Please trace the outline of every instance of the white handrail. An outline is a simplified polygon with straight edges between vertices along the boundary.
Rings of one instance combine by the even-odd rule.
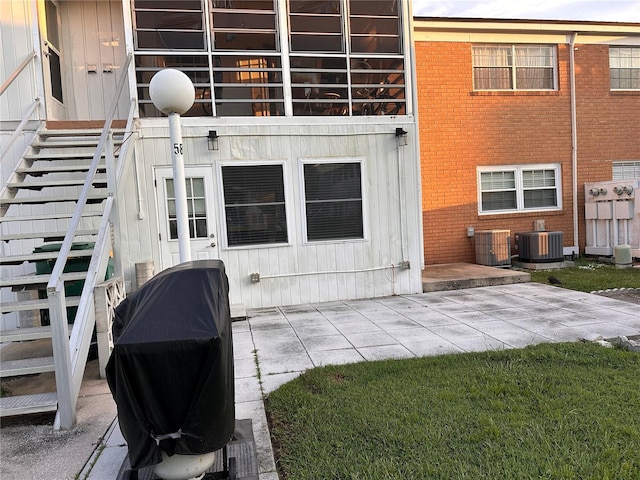
[[[5,91],[13,82],[19,75],[29,64],[31,61],[37,57],[36,51],[33,51],[14,71],[7,79],[0,88],[0,95],[2,95]]]
[[[53,328],[53,321],[67,323],[63,288],[60,288],[62,274],[92,185],[105,145],[112,150],[107,154],[113,157],[113,145],[111,141],[111,128],[133,55],[129,53],[122,70],[123,74],[118,83],[111,108],[107,117],[81,193],[47,285],[47,292],[53,296],[50,305],[57,386],[59,402],[54,429],[70,429],[76,424],[76,404],[85,367],[89,345],[95,319],[93,289],[98,282],[97,277],[99,271],[104,272],[103,266],[107,265],[109,248],[107,244],[110,240],[110,215],[115,198],[112,190],[110,189],[88,270],[70,337],[61,338],[65,333],[64,328]],[[123,147],[118,157],[121,163],[129,156],[127,137],[133,127],[132,115],[136,108],[130,107]],[[107,169],[114,169],[119,173],[121,169],[108,162]]]
[[[11,147],[18,137],[28,122],[31,116],[36,109],[41,103],[40,99],[36,99],[31,105],[23,117],[20,123],[14,132],[9,140],[5,145],[0,153],[0,161],[8,153]]]
[[[7,143],[3,147],[0,153],[0,160],[2,160],[9,151],[11,147],[22,131],[36,109],[41,103],[40,99],[36,98],[27,110],[18,126]],[[37,52],[33,51],[14,71],[5,81],[0,88],[0,96],[4,94],[7,89],[33,60],[37,58]]]

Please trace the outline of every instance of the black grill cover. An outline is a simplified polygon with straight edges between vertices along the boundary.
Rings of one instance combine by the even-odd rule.
[[[106,368],[107,381],[117,406],[119,425],[128,445],[129,459],[134,470],[160,463],[162,449],[170,456],[175,453],[187,455],[211,452],[223,447],[231,439],[235,423],[233,349],[227,279],[223,262],[216,260],[185,262],[160,273],[123,301],[116,309],[113,328],[114,348]]]

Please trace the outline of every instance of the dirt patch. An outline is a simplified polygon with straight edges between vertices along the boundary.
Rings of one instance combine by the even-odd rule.
[[[640,304],[640,288],[625,288],[621,289],[615,289],[592,292],[594,293],[603,296],[636,304]]]

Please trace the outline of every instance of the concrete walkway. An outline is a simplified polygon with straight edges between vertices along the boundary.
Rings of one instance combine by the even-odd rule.
[[[262,398],[279,386],[315,366],[394,358],[400,358],[523,347],[544,342],[558,342],[640,335],[640,309],[637,305],[592,294],[588,294],[534,283],[515,283],[504,285],[434,292],[367,300],[345,301],[248,311],[248,320],[233,323],[236,382],[236,418],[252,418],[258,454],[260,480],[277,480]],[[115,422],[105,436],[100,455],[90,459],[80,477],[92,480],[114,480],[126,454],[126,445]]]

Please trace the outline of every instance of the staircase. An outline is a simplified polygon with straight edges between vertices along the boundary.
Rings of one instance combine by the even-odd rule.
[[[50,344],[53,336],[47,296],[47,286],[63,240],[66,235],[98,145],[102,131],[98,129],[43,129],[39,131],[0,194],[0,257],[2,300],[0,308],[3,317],[0,335],[0,372],[3,382],[8,378],[56,371]],[[91,181],[85,207],[82,212],[61,279],[64,283],[67,320],[70,329],[90,265],[94,245],[101,225],[105,202],[108,196],[105,157],[104,152],[99,159],[97,172]],[[3,396],[0,400],[0,416],[7,416],[56,411],[60,402],[56,391],[43,391],[23,396]],[[124,129],[112,130],[114,148],[122,144]],[[95,272],[99,279],[105,279],[105,270],[100,263],[92,262],[99,265]],[[40,357],[42,350],[49,353]]]

